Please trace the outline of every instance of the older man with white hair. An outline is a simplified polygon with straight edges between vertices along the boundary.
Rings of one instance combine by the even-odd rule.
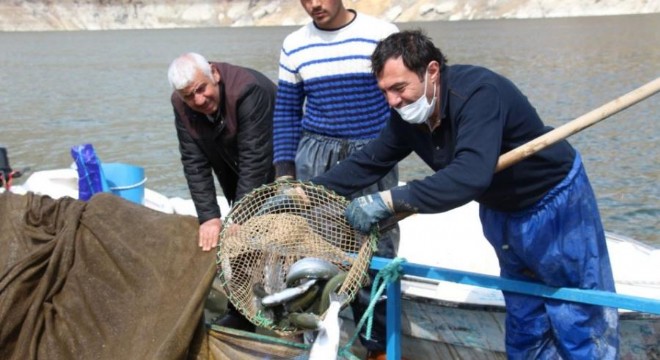
[[[184,172],[200,224],[198,242],[204,252],[216,247],[222,226],[221,213],[217,202],[213,174],[215,174],[230,205],[255,188],[274,180],[272,136],[276,85],[263,74],[255,70],[221,62],[210,62],[197,53],[186,53],[173,60],[168,71],[169,82],[174,90],[171,99],[175,117],[175,124]],[[251,330],[255,327],[230,306],[230,312],[221,325]]]

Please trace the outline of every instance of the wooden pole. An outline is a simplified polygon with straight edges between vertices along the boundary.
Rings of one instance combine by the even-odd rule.
[[[500,156],[496,168],[495,173],[510,166],[539,151],[554,143],[564,139],[613,115],[660,91],[660,77],[626,94],[567,123],[539,137]]]

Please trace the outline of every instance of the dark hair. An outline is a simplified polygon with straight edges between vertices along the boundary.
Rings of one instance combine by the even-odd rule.
[[[376,76],[382,72],[384,65],[389,59],[402,57],[403,63],[408,69],[416,73],[421,79],[425,74],[428,64],[434,60],[439,62],[440,66],[440,71],[444,70],[447,60],[440,50],[433,43],[429,37],[424,34],[422,30],[408,30],[392,34],[378,43],[371,57],[371,65],[373,74]]]

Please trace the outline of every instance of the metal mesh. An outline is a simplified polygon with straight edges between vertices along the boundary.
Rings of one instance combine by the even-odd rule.
[[[322,317],[326,309],[324,305],[329,290],[346,295],[347,302],[353,299],[357,292],[368,280],[367,272],[374,248],[375,240],[374,235],[366,235],[353,230],[344,217],[344,210],[349,203],[346,199],[318,185],[296,181],[270,183],[254,190],[236,203],[225,219],[219,242],[217,258],[219,269],[219,278],[228,297],[234,306],[254,324],[284,335],[303,331],[300,325],[290,320],[293,313],[307,313]],[[338,289],[328,289],[330,281],[318,282],[303,295],[296,298],[297,308],[287,303],[275,306],[263,306],[262,299],[266,296],[279,293],[291,285],[286,283],[289,268],[297,261],[305,258],[317,258],[334,264],[345,278]]]

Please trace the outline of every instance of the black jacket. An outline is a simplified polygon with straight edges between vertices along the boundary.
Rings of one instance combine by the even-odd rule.
[[[215,122],[210,121],[205,114],[193,111],[174,91],[171,97],[175,118],[175,123],[184,172],[200,223],[221,216],[217,201],[212,171],[216,174],[225,196],[230,204],[237,200],[255,188],[274,179],[272,143],[272,123],[276,90],[275,84],[262,74],[254,70],[225,63],[211,63],[221,73],[219,114]]]

